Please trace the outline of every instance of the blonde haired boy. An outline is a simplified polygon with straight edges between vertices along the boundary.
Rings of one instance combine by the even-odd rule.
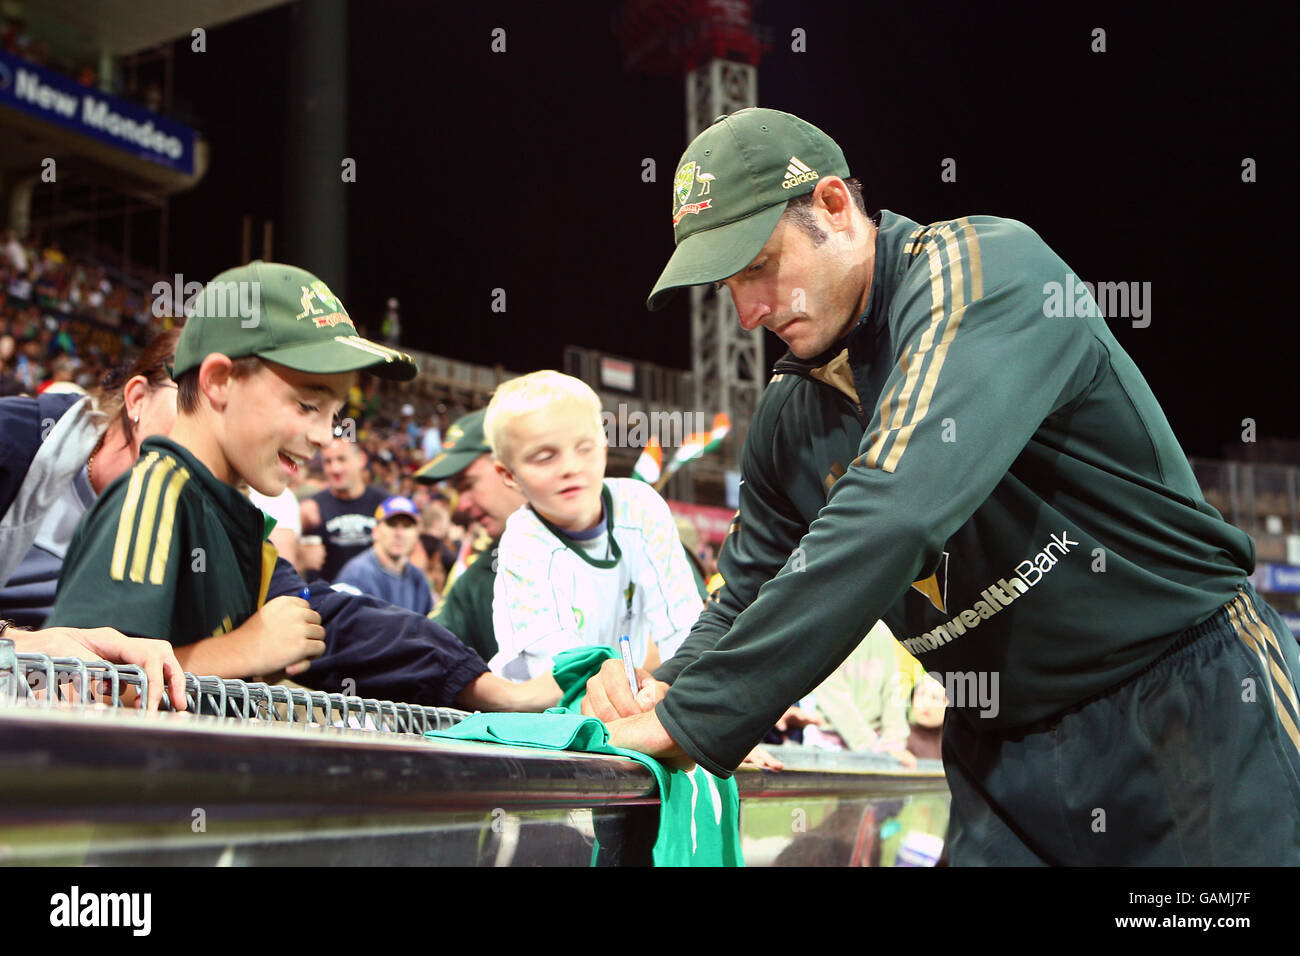
[[[488,407],[483,427],[498,471],[507,485],[522,492],[529,504],[510,516],[499,546],[492,616],[500,652],[488,663],[493,671],[518,681],[550,671],[554,654],[570,649],[599,644],[617,648],[620,636],[629,636],[635,665],[651,669],[678,650],[703,607],[668,505],[649,485],[634,479],[605,479],[606,445],[599,398],[583,381],[548,369],[508,381],[498,388]]]

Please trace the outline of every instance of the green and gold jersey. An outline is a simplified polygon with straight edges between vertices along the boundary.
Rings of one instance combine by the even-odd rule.
[[[1077,287],[1070,269],[1029,227],[1014,221],[979,216],[924,226],[883,211],[867,310],[844,340],[815,360],[782,359],[760,401],[743,450],[740,510],[718,559],[724,582],[678,653],[655,673],[673,686],[657,710],[666,729],[691,756],[714,773],[732,770],[787,707],[825,680],[879,618],[926,668],[953,680],[973,725],[1008,731],[1047,719],[1139,673],[1188,628],[1230,601],[1254,566],[1253,543],[1205,502],[1189,464],[1151,390],[1086,293],[1063,318],[1052,306],[1051,291]]]
[[[263,605],[277,553],[265,539],[272,521],[235,488],[219,480],[185,448],[163,437],[150,437],[142,443],[141,456],[132,469],[107,487],[77,528],[64,561],[55,604],[46,626],[112,627],[128,635],[161,639],[180,645],[230,632]]]
[[[498,651],[492,616],[492,605],[496,574],[497,549],[499,542],[497,538],[486,548],[474,554],[465,570],[459,574],[447,589],[441,603],[427,616],[449,630],[464,644],[477,652],[485,661],[489,661]]]

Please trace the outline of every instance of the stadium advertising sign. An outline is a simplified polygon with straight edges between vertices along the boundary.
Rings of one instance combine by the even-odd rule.
[[[601,357],[599,367],[601,387],[616,389],[630,392],[635,390],[635,367],[632,362],[606,357]]]
[[[1300,593],[1300,567],[1290,565],[1259,562],[1251,581],[1258,591],[1275,593]]]
[[[706,506],[669,499],[667,503],[673,515],[685,517],[694,524],[702,539],[709,542],[719,542],[725,538],[735,515],[734,511],[714,506]]]
[[[147,110],[5,53],[0,53],[0,105],[17,110],[188,175],[194,172],[194,131],[188,127]]]

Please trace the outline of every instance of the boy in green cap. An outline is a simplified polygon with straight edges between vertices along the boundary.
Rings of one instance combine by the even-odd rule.
[[[333,420],[359,370],[406,381],[417,373],[409,355],[360,338],[341,302],[323,282],[301,268],[258,261],[220,274],[201,291],[178,343],[173,375],[178,385],[178,419],[169,437],[146,438],[137,464],[103,492],[74,535],[63,568],[49,626],[111,626],[125,633],[171,641],[187,671],[229,677],[300,671],[325,649],[319,615],[299,596],[266,597],[277,553],[266,539],[269,519],[240,492],[244,483],[269,497],[280,494],[294,475],[332,437]],[[240,627],[256,614],[258,627]]]

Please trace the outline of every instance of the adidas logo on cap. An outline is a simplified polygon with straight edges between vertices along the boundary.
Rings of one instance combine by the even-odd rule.
[[[819,177],[818,172],[811,169],[796,157],[792,155],[783,179],[782,188],[788,189]]]

